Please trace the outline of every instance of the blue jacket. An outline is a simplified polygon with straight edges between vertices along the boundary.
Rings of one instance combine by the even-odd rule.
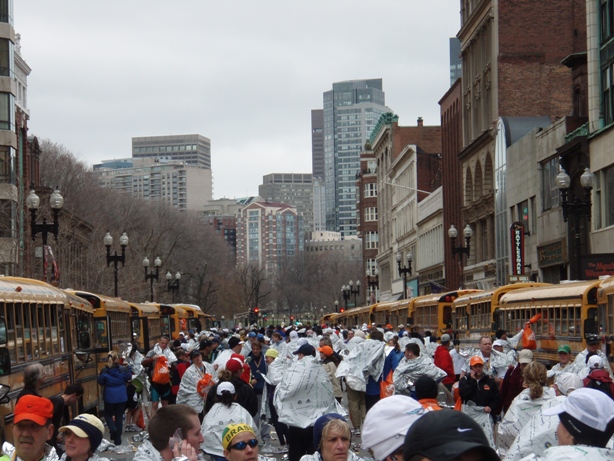
[[[404,354],[403,350],[399,350],[393,349],[386,358],[383,371],[383,378],[385,379],[391,371],[395,371],[400,361],[400,360],[404,358]]]
[[[110,403],[120,403],[127,402],[128,399],[126,385],[131,379],[132,375],[128,367],[116,365],[110,368],[106,367],[103,369],[98,377],[98,383],[104,387],[104,401]]]

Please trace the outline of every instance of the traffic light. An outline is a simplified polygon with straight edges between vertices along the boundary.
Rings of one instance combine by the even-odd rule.
[[[254,313],[257,314],[259,313],[259,308],[257,307],[254,308]]]
[[[342,313],[346,310],[345,309],[344,307],[340,307],[340,313]]]
[[[293,322],[294,320],[294,316],[290,316],[290,321]]]

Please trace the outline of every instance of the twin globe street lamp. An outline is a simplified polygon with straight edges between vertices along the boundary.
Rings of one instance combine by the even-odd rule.
[[[111,247],[113,243],[113,238],[108,230],[102,241],[106,247],[106,254],[107,266],[108,268],[113,261],[114,267],[114,294],[117,299],[118,295],[118,263],[121,263],[123,268],[125,265],[125,250],[129,242],[129,239],[125,231],[124,231],[119,240],[121,249],[121,255],[118,255],[116,250],[112,256],[111,253]]]
[[[150,263],[149,258],[145,257],[142,262],[145,272],[145,281],[150,281],[150,301],[153,302],[154,300],[154,294],[153,285],[154,279],[157,283],[159,280],[159,269],[161,265],[161,260],[158,256],[154,261],[154,269],[150,271],[148,270]]]
[[[568,196],[569,190],[571,183],[571,179],[564,169],[560,167],[560,171],[556,178],[556,182],[561,194],[561,203],[564,222],[567,222],[569,214],[574,220],[574,236],[576,257],[575,274],[570,274],[572,279],[581,280],[582,276],[581,241],[581,236],[580,221],[584,215],[590,226],[591,218],[591,192],[593,188],[595,179],[594,174],[586,167],[580,178],[580,183],[584,191],[584,199],[582,200],[574,194],[573,201],[569,201]]]
[[[402,266],[401,262],[402,260],[402,255],[401,251],[397,251],[396,258],[398,269],[399,275],[403,277],[403,299],[408,299],[407,292],[407,277],[412,275],[412,267],[413,255],[410,249],[407,253],[407,266]]]
[[[457,247],[455,243],[456,239],[458,235],[458,231],[452,223],[448,231],[449,238],[451,239],[452,251],[453,257],[458,254],[459,256],[459,262],[461,270],[461,274],[460,287],[462,289],[464,285],[463,281],[464,277],[463,270],[463,255],[466,255],[466,259],[468,260],[470,253],[470,241],[472,237],[473,232],[469,224],[466,225],[463,231],[463,233],[465,240],[465,245],[463,248],[462,244]]]
[[[172,302],[175,303],[175,296],[179,291],[181,275],[182,274],[178,271],[175,275],[173,280],[173,276],[169,269],[165,277],[167,281],[167,291],[172,292]]]
[[[349,308],[348,307],[348,302],[353,295],[354,301],[354,308],[357,304],[357,297],[360,292],[360,286],[361,284],[359,280],[355,283],[356,288],[354,288],[354,282],[350,280],[347,286],[345,285],[342,286],[341,291],[345,304],[345,309]]]
[[[46,218],[44,218],[42,223],[36,223],[37,214],[40,204],[40,200],[32,187],[26,199],[26,205],[31,214],[31,232],[33,242],[38,233],[42,233],[43,249],[43,280],[45,280],[45,248],[47,245],[48,234],[52,233],[57,242],[59,231],[59,211],[63,208],[64,200],[57,187],[51,195],[49,204],[53,212],[54,222],[48,223]]]

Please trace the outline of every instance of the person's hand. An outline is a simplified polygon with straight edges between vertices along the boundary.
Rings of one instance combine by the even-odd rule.
[[[175,458],[183,456],[187,457],[191,461],[197,461],[198,454],[191,444],[187,440],[183,439],[181,444],[176,444],[173,448],[173,454]]]
[[[491,409],[489,406],[485,406],[487,407],[484,407],[484,412],[490,414],[492,410]]]
[[[217,371],[219,367],[219,364],[214,364],[216,365],[213,365],[214,370]]]

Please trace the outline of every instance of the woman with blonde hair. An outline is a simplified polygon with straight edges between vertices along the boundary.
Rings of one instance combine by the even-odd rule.
[[[498,435],[497,440],[500,456],[502,456],[507,452],[522,429],[541,408],[547,402],[556,397],[555,391],[546,385],[548,381],[546,368],[543,364],[536,362],[531,362],[526,365],[522,372],[524,389],[512,402],[502,421],[498,427]]]
[[[132,374],[129,367],[120,365],[120,358],[116,351],[111,351],[108,355],[108,363],[98,377],[98,383],[104,387],[104,417],[110,432],[110,437],[116,445],[121,445],[122,442],[121,437],[123,425],[123,418],[128,398],[126,384],[132,380]]]

